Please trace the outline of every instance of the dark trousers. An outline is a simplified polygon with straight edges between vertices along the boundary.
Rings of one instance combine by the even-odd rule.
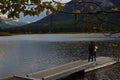
[[[91,52],[90,50],[88,59],[89,63],[91,60],[93,63],[93,60],[96,61],[96,52],[92,51]]]
[[[91,60],[93,63],[93,60],[96,61],[96,52],[92,51],[94,52],[90,51],[92,52],[89,52],[89,53],[88,61],[90,62]]]
[[[88,59],[89,63],[91,60],[93,63],[94,53],[95,52],[91,51],[90,50]]]
[[[96,61],[96,53],[95,51],[93,55],[94,61]]]

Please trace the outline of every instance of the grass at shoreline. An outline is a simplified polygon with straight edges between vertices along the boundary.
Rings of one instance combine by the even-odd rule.
[[[85,32],[87,33],[79,32],[58,32],[54,33],[50,32],[51,33],[12,33],[15,34],[22,34],[20,35],[29,34],[105,34],[103,35],[107,34],[111,34],[109,33],[96,32]],[[120,34],[120,33],[116,33],[119,34]],[[116,34],[115,32],[114,34]]]
[[[12,36],[12,34],[7,32],[0,32],[0,36]]]

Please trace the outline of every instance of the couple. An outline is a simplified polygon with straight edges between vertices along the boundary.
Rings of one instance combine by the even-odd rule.
[[[91,41],[88,47],[89,53],[88,62],[90,62],[90,58],[93,63],[93,58],[95,62],[96,60],[96,51],[98,48],[94,42],[92,41]]]

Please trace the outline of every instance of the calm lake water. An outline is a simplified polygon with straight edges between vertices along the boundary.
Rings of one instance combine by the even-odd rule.
[[[37,35],[39,34],[36,34],[32,35],[20,35],[10,36],[0,37],[0,77],[3,77],[15,75],[25,75],[31,73],[32,73],[45,69],[56,66],[64,64],[70,62],[82,59],[87,59],[88,53],[87,47],[89,43],[89,41],[93,40],[94,41],[98,44],[99,48],[98,52],[98,56],[106,56],[106,54],[110,52],[107,51],[109,51],[108,44],[112,42],[120,43],[120,38],[114,38],[120,35],[120,34],[118,34],[111,37],[113,38],[106,37],[102,34],[43,34]]]

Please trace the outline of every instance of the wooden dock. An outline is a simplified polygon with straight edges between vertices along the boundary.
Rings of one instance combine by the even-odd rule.
[[[89,64],[87,61],[83,61],[79,60],[80,61],[77,61],[66,64],[56,67],[41,71],[36,73],[30,74],[27,75],[30,77],[39,78],[43,78],[43,80],[53,80],[66,76],[80,71],[85,70],[85,69],[93,66],[95,64],[93,62],[89,62]]]
[[[55,80],[63,77],[68,76],[72,74],[80,73],[80,71],[83,75],[86,71],[87,72],[97,69],[107,66],[111,65],[116,63],[116,61],[113,61],[113,59],[109,57],[98,57],[96,62],[88,62],[88,60],[80,60],[72,62],[59,66],[48,69],[41,71],[35,73],[29,74],[28,75],[23,78],[25,79],[14,79],[17,80]],[[6,80],[12,80],[10,79],[3,79]]]
[[[106,57],[98,57],[96,62],[94,62],[95,66],[85,69],[85,73],[86,72],[98,69],[104,67],[117,63],[117,62],[112,59],[114,58]]]
[[[113,59],[109,57],[98,57],[96,62],[88,62],[88,60],[85,60],[81,61],[81,60],[69,63],[56,67],[41,71],[36,73],[30,74],[28,74],[29,77],[40,78],[38,79],[42,78],[44,80],[54,80],[62,77],[67,76],[74,73],[84,70],[85,70],[85,72],[91,71],[96,69],[100,68],[110,65],[117,63],[115,62],[117,61],[113,61]]]

